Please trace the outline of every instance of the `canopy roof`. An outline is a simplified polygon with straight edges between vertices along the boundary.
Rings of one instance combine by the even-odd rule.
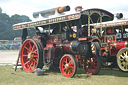
[[[127,26],[128,26],[128,19],[124,20],[116,20],[104,22],[102,24],[102,28],[111,27],[124,26],[122,25]],[[91,24],[97,28],[100,28],[101,26],[101,24],[99,23],[95,24]]]
[[[13,25],[13,29],[16,30],[21,29],[34,27],[47,25],[57,23],[69,21],[73,21],[76,20],[81,19],[82,26],[84,24],[88,24],[88,17],[89,15],[92,20],[94,24],[95,23],[99,22],[99,17],[103,17],[102,18],[103,23],[105,21],[109,21],[113,20],[114,15],[111,13],[105,10],[101,9],[86,9],[88,10],[84,10],[80,12],[77,12],[64,15],[55,16],[51,18],[44,18],[41,20],[34,21],[21,23],[15,24]]]

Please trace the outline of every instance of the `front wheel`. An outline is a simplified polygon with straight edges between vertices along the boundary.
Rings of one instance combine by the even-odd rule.
[[[117,63],[120,70],[124,72],[128,72],[128,48],[122,48],[117,54]]]
[[[100,58],[96,55],[94,55],[91,57],[86,56],[84,62],[84,68],[87,74],[94,75],[98,74],[101,68],[101,63]]]
[[[77,68],[77,66],[76,59],[74,58],[75,57],[69,54],[66,54],[61,58],[60,63],[60,70],[62,74],[66,77],[72,77],[76,74]]]

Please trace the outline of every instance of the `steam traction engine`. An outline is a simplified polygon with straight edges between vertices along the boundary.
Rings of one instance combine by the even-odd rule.
[[[96,47],[96,49],[100,49],[102,50],[97,53],[101,53],[101,56],[103,65],[108,66],[112,65],[116,65],[116,62],[118,66],[121,71],[127,72],[128,70],[128,20],[122,20],[118,18],[122,18],[123,17],[122,13],[118,13],[117,16],[118,19],[116,20],[110,21],[108,22],[104,22],[101,24],[98,24],[94,26],[96,29],[102,31],[98,34],[101,35],[100,38],[101,39],[100,43],[96,43],[99,45],[101,45],[101,48]],[[101,27],[102,24],[102,28]]]
[[[93,17],[99,17],[99,15],[95,13],[102,13],[110,15],[109,13],[103,10],[99,9],[90,9],[75,13],[63,13],[70,10],[70,6],[66,6],[64,7],[60,7],[43,11],[33,13],[33,17],[37,18],[41,16],[40,20],[29,22],[21,23],[13,25],[14,30],[23,29],[23,33],[22,38],[23,42],[22,47],[20,53],[21,62],[23,69],[27,72],[32,72],[37,68],[43,68],[43,66],[46,66],[50,68],[60,68],[61,73],[66,77],[73,77],[77,71],[77,67],[82,68],[84,68],[87,73],[90,74],[96,74],[100,71],[101,65],[99,57],[98,56],[100,55],[94,55],[91,50],[91,42],[90,42],[88,37],[83,37],[83,34],[80,34],[82,26],[83,25],[88,23],[88,18],[91,18],[90,14]],[[26,39],[27,37],[27,29],[32,27],[36,29],[35,36],[34,35],[32,39]],[[51,17],[48,15],[52,15]],[[76,30],[72,29],[76,28]]]

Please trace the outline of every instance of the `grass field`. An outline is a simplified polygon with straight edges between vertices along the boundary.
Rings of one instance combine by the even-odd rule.
[[[80,72],[81,70],[78,70],[79,72],[74,78],[67,78],[63,76],[60,72],[48,72],[43,75],[39,76],[37,76],[33,73],[27,73],[24,71],[22,71],[19,69],[15,72],[13,68],[12,67],[14,66],[7,65],[5,66],[0,66],[0,85],[128,85],[128,73],[125,73],[118,70],[104,69],[102,69],[98,75],[89,75],[84,73],[84,71]]]

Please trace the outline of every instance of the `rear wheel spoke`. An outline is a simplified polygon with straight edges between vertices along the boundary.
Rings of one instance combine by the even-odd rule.
[[[28,49],[28,47],[24,46],[24,48],[29,52],[32,50]]]
[[[31,62],[29,61],[31,60],[28,60],[25,64],[25,65]]]
[[[33,45],[32,50],[33,51],[35,50],[33,49],[37,46]]]
[[[23,57],[27,57],[29,56],[24,54]]]
[[[29,49],[32,50],[32,46],[30,42],[29,43]]]
[[[32,61],[28,69],[30,70],[33,64],[33,63]]]
[[[36,63],[37,63],[37,59],[36,61],[33,57],[33,61]]]
[[[37,54],[32,57],[37,58],[38,58],[38,55]]]

